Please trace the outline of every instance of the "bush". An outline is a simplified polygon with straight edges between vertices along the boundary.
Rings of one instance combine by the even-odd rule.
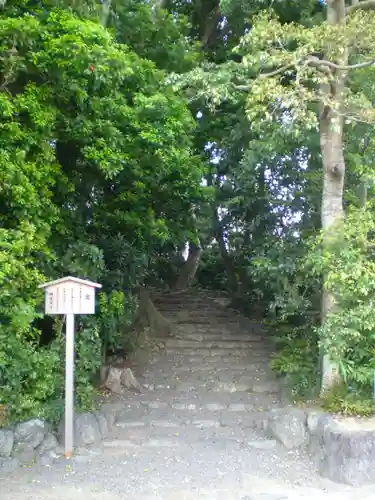
[[[59,420],[63,412],[64,384],[65,335],[64,318],[54,317],[53,340],[46,346],[40,346],[41,331],[32,326],[35,320],[42,316],[38,311],[43,302],[43,296],[36,286],[46,279],[36,268],[35,255],[49,255],[44,249],[43,241],[38,239],[32,225],[23,225],[20,230],[0,230],[0,405],[3,412],[6,407],[7,419],[2,417],[0,425],[33,417],[39,417],[55,423]],[[101,293],[99,312],[94,316],[78,317],[76,321],[75,366],[75,402],[77,410],[88,410],[93,408],[96,392],[93,382],[101,364],[102,344],[107,349],[126,350],[132,347],[123,331],[130,324],[136,305],[135,300],[130,296],[126,298],[124,292],[112,292],[108,297]]]
[[[50,419],[51,415],[47,402],[54,399],[63,389],[63,377],[58,376],[61,369],[61,361],[59,351],[56,347],[39,349],[36,342],[31,342],[16,334],[12,334],[5,328],[1,328],[0,333],[1,350],[0,355],[0,404],[6,405],[10,421],[25,419],[32,416]]]
[[[370,393],[373,384],[375,332],[375,267],[374,254],[375,242],[374,238],[375,230],[375,223],[371,213],[360,210],[353,210],[338,229],[336,239],[322,251],[322,236],[318,239],[309,256],[309,262],[313,271],[324,273],[327,290],[336,296],[336,305],[334,309],[326,318],[323,327],[317,327],[321,347],[339,366],[345,387],[350,387],[357,393]]]
[[[364,415],[370,414],[374,370],[375,320],[375,278],[374,245],[375,223],[370,212],[356,209],[350,212],[345,220],[339,224],[334,238],[323,243],[323,233],[306,242],[306,253],[295,260],[292,273],[283,275],[283,285],[275,291],[273,304],[278,308],[279,335],[276,339],[279,351],[272,363],[273,368],[291,384],[293,395],[305,397],[313,393],[319,379],[319,366],[320,352],[326,352],[339,367],[342,378],[342,385],[326,393],[322,400],[323,407],[330,411],[347,414]],[[335,296],[335,307],[325,319],[324,324],[320,325],[320,305],[317,299],[322,285],[324,275],[327,291]],[[284,273],[281,265],[280,273]]]
[[[35,269],[33,256],[35,252],[43,250],[43,241],[38,238],[33,225],[23,224],[19,230],[12,230],[0,229],[0,286],[1,290],[0,299],[0,404],[7,407],[10,420],[24,418],[30,415],[44,415],[43,403],[55,393],[55,382],[54,374],[59,363],[59,358],[55,349],[38,349],[38,338],[39,332],[30,326],[35,319],[39,316],[36,310],[39,295],[36,291],[36,285],[42,281],[43,275]]]
[[[124,292],[114,291],[109,294],[99,293],[99,310],[97,318],[98,329],[102,344],[102,349],[103,359],[109,353],[124,352],[129,353],[135,349],[134,339],[130,337],[128,329],[132,322],[135,312],[137,304],[136,300],[130,293],[126,296]]]
[[[279,335],[274,338],[278,352],[271,362],[271,367],[278,375],[282,376],[293,397],[297,399],[302,398],[316,398],[319,385],[319,354],[317,338],[312,331],[305,328],[305,326],[299,327],[293,327],[288,323],[276,326]]]
[[[372,416],[374,411],[374,403],[370,393],[357,393],[345,384],[335,386],[332,390],[326,392],[322,398],[322,406],[326,411],[341,414],[347,416],[347,415],[366,416],[364,417]]]

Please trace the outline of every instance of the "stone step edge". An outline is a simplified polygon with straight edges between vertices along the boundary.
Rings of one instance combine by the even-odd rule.
[[[159,418],[147,419],[148,415],[132,420],[118,420],[115,425],[117,428],[128,429],[140,428],[147,429],[153,428],[170,429],[176,429],[176,432],[180,431],[187,432],[192,428],[200,429],[239,428],[239,422],[229,419],[228,421],[228,415],[216,415],[216,418],[206,418],[203,416],[184,415],[184,420],[168,419],[166,415],[165,418]],[[246,429],[259,430],[263,428],[267,419],[267,412],[253,412],[246,414],[246,420],[240,423],[240,430]],[[262,418],[258,417],[262,414]]]
[[[204,339],[200,340],[179,338],[175,338],[163,339],[155,338],[159,344],[163,344],[169,349],[173,348],[190,349],[224,349],[233,350],[240,349],[252,349],[252,343],[259,347],[259,340],[212,340]]]
[[[258,383],[256,382],[252,385],[238,383],[238,390],[235,385],[235,381],[231,387],[231,383],[227,383],[223,382],[221,388],[219,382],[215,387],[215,382],[210,385],[207,394],[245,394],[250,396],[253,395],[262,395],[269,396],[281,394],[281,386],[277,385],[276,388],[276,383],[270,382],[268,384],[270,388],[264,388],[267,383]],[[143,384],[144,388],[152,392],[165,391],[180,391],[182,395],[189,392],[193,393],[200,389],[200,386],[192,385],[190,390],[188,389],[182,390],[185,386],[181,385],[155,384]],[[223,384],[228,384],[226,389]],[[186,385],[191,386],[187,383]]]
[[[151,410],[162,410],[168,408],[179,411],[195,412],[206,411],[212,412],[223,411],[228,411],[232,413],[236,412],[261,414],[268,410],[263,409],[261,405],[256,406],[256,405],[244,403],[230,403],[226,404],[222,403],[202,403],[204,404],[196,403],[168,403],[164,401],[148,401],[145,400],[141,401],[137,401],[135,405],[130,404],[123,408],[121,411],[133,409],[139,409],[143,408]]]
[[[375,477],[372,457],[375,456],[375,429],[359,431],[357,429],[341,428],[333,416],[321,411],[294,408],[286,406],[264,412],[255,419],[257,430],[261,430],[270,439],[275,439],[288,450],[299,449],[306,449],[315,462],[320,473],[324,477],[339,483],[352,485],[357,487],[367,484],[375,484]],[[366,443],[367,455],[363,456],[364,443]],[[340,444],[340,454],[336,452]],[[109,411],[113,414],[113,407]],[[103,406],[101,411],[105,411]]]
[[[107,440],[102,443],[102,447],[107,451],[112,449],[121,450],[137,449],[137,451],[147,450],[149,448],[180,448],[184,446],[191,449],[191,444],[189,441],[185,442],[178,436],[163,437],[128,439],[119,439]],[[230,438],[225,438],[226,442],[231,444],[235,444],[243,446],[247,446],[255,450],[268,452],[277,448],[280,444],[277,440],[264,438],[255,440],[234,437]],[[205,440],[200,439],[197,441],[195,440],[194,446],[205,445]]]

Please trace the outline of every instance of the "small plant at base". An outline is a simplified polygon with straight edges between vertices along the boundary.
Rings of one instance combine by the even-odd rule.
[[[367,417],[372,416],[374,411],[372,398],[368,394],[362,393],[358,393],[355,391],[349,391],[347,385],[343,384],[335,387],[323,395],[321,399],[321,404],[324,409],[329,412],[336,413],[347,416],[353,416]]]

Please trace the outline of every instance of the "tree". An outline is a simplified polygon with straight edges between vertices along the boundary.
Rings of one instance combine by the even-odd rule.
[[[326,21],[311,27],[293,23],[283,24],[272,12],[262,12],[254,18],[251,30],[243,38],[240,51],[245,54],[243,61],[245,65],[257,69],[259,75],[249,86],[249,116],[254,119],[262,114],[269,120],[282,115],[285,128],[291,126],[297,135],[303,127],[316,128],[319,123],[321,153],[323,166],[323,187],[321,211],[322,227],[326,234],[325,245],[329,245],[339,236],[335,234],[337,223],[343,216],[343,194],[345,174],[344,145],[345,122],[370,121],[373,114],[373,108],[366,88],[353,90],[351,86],[351,73],[358,70],[364,76],[372,69],[374,62],[374,1],[354,2],[347,7],[344,0],[326,0]],[[337,366],[325,352],[323,360],[322,388],[329,388],[340,379]],[[324,287],[322,303],[322,323],[334,311],[336,296]]]
[[[170,6],[178,12],[177,4],[192,23],[191,35],[198,39],[207,31],[209,13],[214,11],[218,21],[209,38],[209,43],[204,45],[201,64],[191,72],[177,79],[178,87],[184,89],[189,97],[193,111],[198,117],[197,121],[196,148],[209,164],[205,182],[213,189],[215,198],[210,211],[201,211],[200,216],[204,222],[200,224],[203,243],[209,253],[213,241],[216,240],[227,276],[227,284],[236,302],[249,305],[255,298],[249,268],[249,261],[261,251],[265,243],[265,236],[280,230],[282,217],[291,207],[281,207],[276,194],[277,189],[290,187],[291,191],[296,189],[291,179],[300,178],[297,159],[306,156],[308,147],[303,151],[303,142],[306,138],[294,139],[277,124],[260,133],[250,127],[246,113],[246,95],[238,84],[254,74],[254,70],[241,65],[241,57],[232,51],[251,24],[247,21],[248,8],[253,12],[260,9],[256,2],[232,2],[222,8],[215,2],[211,4],[212,9],[200,2],[169,2]],[[289,6],[279,9],[286,22],[310,17],[316,6],[310,2],[300,11]],[[291,172],[291,161],[283,161],[282,154],[292,157],[295,170]],[[300,196],[294,204],[295,211],[302,201]]]
[[[77,400],[84,407],[92,403],[92,377],[99,366],[101,342],[115,349],[126,345],[119,338],[132,312],[131,292],[146,279],[150,265],[162,244],[186,240],[195,227],[191,209],[201,198],[202,161],[194,154],[192,139],[195,123],[184,98],[175,94],[167,81],[167,73],[145,57],[144,46],[137,44],[141,55],[119,42],[121,25],[114,35],[100,23],[101,6],[95,2],[57,1],[36,2],[25,0],[21,2],[8,2],[0,15],[1,49],[0,84],[1,148],[0,197],[0,258],[2,265],[0,280],[4,289],[0,302],[0,331],[3,366],[0,370],[1,402],[8,404],[13,417],[47,414],[52,404],[61,397],[62,324],[58,321],[42,323],[39,317],[43,298],[37,288],[40,281],[71,273],[101,281],[108,298],[101,298],[99,316],[79,322],[80,341],[77,345]],[[117,328],[116,345],[98,335]],[[149,4],[141,11],[151,28],[154,22]],[[48,371],[54,383],[43,381],[43,369]],[[135,35],[128,38],[138,40],[137,26],[131,26]],[[16,375],[24,363],[20,378]],[[171,29],[171,19],[165,24]]]

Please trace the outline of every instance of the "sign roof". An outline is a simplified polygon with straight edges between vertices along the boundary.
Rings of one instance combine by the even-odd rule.
[[[102,286],[101,284],[87,280],[70,276],[68,276],[39,285],[38,289],[39,288],[47,288],[54,285],[58,284],[62,284],[67,282],[71,282],[97,288],[101,288]]]

